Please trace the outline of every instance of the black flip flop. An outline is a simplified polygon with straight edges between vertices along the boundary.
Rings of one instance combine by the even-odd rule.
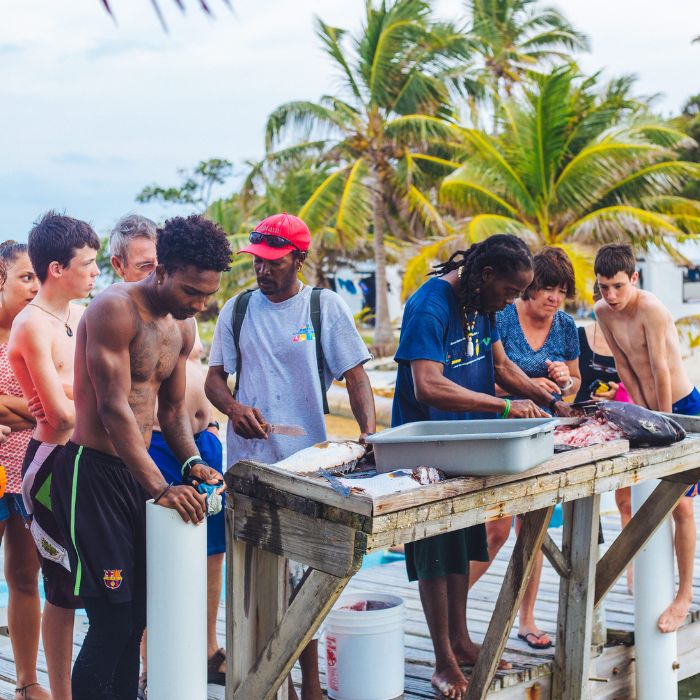
[[[552,647],[553,643],[550,641],[546,643],[539,644],[531,642],[528,637],[532,637],[538,641],[544,636],[548,634],[547,632],[543,632],[538,635],[531,632],[524,635],[519,633],[517,635],[518,638],[526,643],[530,647],[537,650],[544,650]]]
[[[225,686],[226,682],[226,676],[225,672],[219,670],[220,666],[226,659],[226,653],[224,649],[220,648],[208,659],[207,670],[207,683]]]

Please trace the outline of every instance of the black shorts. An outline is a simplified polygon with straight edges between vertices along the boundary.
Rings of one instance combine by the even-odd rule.
[[[75,593],[83,597],[104,597],[115,603],[123,603],[146,598],[146,513],[145,506],[148,496],[127,467],[119,458],[69,442],[56,460],[51,491],[57,521],[69,536],[71,544],[68,549],[72,569],[75,573]]]
[[[470,561],[488,561],[488,552],[485,525],[479,524],[474,526],[452,531],[414,542],[406,543],[405,548],[406,565],[409,581],[432,579],[446,576],[450,574],[468,575]]]
[[[64,448],[59,445],[49,445],[31,438],[24,458],[22,470],[24,495],[31,503],[25,504],[32,513],[31,532],[39,552],[46,600],[55,606],[67,609],[83,608],[83,604],[74,593],[73,575],[70,563],[68,541],[55,517],[50,492],[56,460]]]

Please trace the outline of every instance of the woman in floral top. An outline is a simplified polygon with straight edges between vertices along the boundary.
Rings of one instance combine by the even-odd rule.
[[[7,476],[6,494],[0,500],[0,535],[5,547],[4,557],[5,575],[9,587],[8,626],[12,631],[11,638],[17,673],[16,700],[47,700],[51,697],[37,682],[36,667],[40,627],[40,604],[38,590],[39,561],[33,539],[28,528],[29,522],[21,496],[21,465],[35,423],[7,358],[7,345],[13,319],[35,296],[39,288],[39,283],[28,257],[26,245],[10,241],[0,245],[0,260],[4,265],[6,279],[0,289],[0,422],[10,427],[11,432],[7,440],[0,445],[0,462],[5,468]]]

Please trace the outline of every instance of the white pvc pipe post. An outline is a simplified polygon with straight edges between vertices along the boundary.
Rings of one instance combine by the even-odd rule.
[[[678,659],[676,633],[661,633],[657,625],[659,616],[673,600],[675,593],[674,554],[671,520],[670,515],[662,524],[634,560],[635,644],[635,659],[636,691],[638,700],[656,700],[677,698],[678,671],[674,668]],[[655,479],[632,486],[632,509],[635,514],[660,482]]]
[[[148,692],[149,700],[206,700],[207,696],[207,566],[206,521],[197,526],[184,522],[177,511],[154,504],[151,500],[147,504],[147,646]]]

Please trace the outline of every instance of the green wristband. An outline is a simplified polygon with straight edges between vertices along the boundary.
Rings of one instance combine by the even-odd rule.
[[[508,417],[511,407],[511,403],[510,399],[506,398],[504,399],[505,403],[505,407],[500,417],[504,419]]]

